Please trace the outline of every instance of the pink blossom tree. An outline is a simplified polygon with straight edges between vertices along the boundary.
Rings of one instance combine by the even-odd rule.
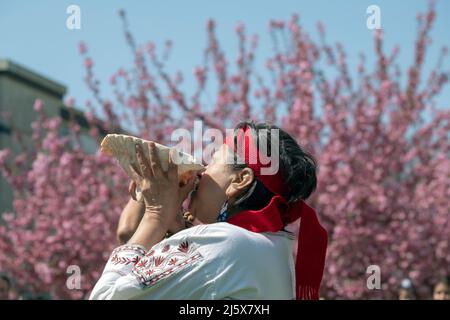
[[[23,152],[13,158],[12,162],[7,161],[9,150],[0,151],[0,162],[4,174],[14,190],[14,213],[3,213],[4,224],[0,226],[0,268],[11,274],[19,290],[34,293],[47,293],[56,298],[83,298],[92,287],[92,283],[100,276],[101,267],[115,243],[115,228],[127,190],[123,183],[125,176],[115,168],[111,160],[99,154],[90,155],[81,149],[79,138],[79,126],[72,124],[70,128],[70,135],[60,135],[61,118],[47,118],[42,110],[42,101],[36,100],[35,109],[40,115],[33,125],[33,148],[23,147]],[[69,266],[78,266],[81,272],[80,287],[76,287],[76,282],[65,284],[71,273]],[[19,132],[16,140],[24,141]],[[68,290],[74,287],[78,290]]]
[[[86,82],[95,100],[87,104],[86,117],[90,125],[89,135],[97,141],[103,137],[98,128],[114,133],[124,128],[144,138],[167,143],[173,129],[181,127],[191,129],[195,120],[201,120],[207,128],[228,129],[241,119],[272,122],[284,128],[319,160],[319,187],[309,201],[317,210],[329,233],[330,241],[321,295],[328,298],[395,298],[401,279],[410,277],[421,298],[428,298],[430,285],[448,270],[450,259],[450,224],[448,200],[450,196],[450,111],[435,107],[436,99],[446,84],[449,74],[441,67],[448,50],[443,49],[434,69],[426,75],[423,69],[429,35],[436,14],[432,4],[427,12],[419,17],[413,64],[404,76],[397,63],[398,47],[387,54],[383,47],[383,34],[377,31],[374,38],[376,66],[368,71],[363,54],[353,76],[342,44],[327,44],[323,25],[317,25],[321,41],[314,41],[302,27],[296,14],[288,21],[271,21],[269,27],[275,48],[263,68],[255,68],[255,55],[258,44],[257,36],[248,36],[242,23],[235,28],[240,48],[234,62],[228,60],[216,37],[214,21],[207,21],[208,39],[202,62],[192,73],[197,88],[191,93],[181,90],[184,75],[180,72],[169,74],[166,67],[172,47],[172,42],[166,42],[161,53],[153,42],[138,46],[129,30],[125,12],[120,12],[126,40],[134,59],[132,69],[119,68],[110,79],[115,97],[103,98],[99,80],[95,76],[93,61],[84,42],[79,45],[86,70]],[[115,244],[115,229],[120,212],[127,200],[127,179],[110,158],[86,153],[80,146],[80,127],[74,122],[69,122],[69,134],[59,134],[60,120],[45,117],[38,102],[34,107],[41,116],[33,125],[33,148],[11,157],[6,149],[0,152],[0,167],[14,189],[14,213],[4,213],[0,233],[0,269],[11,272],[20,287],[26,287],[34,292],[47,291],[57,298],[85,298],[95,282],[110,251]],[[66,286],[68,265],[78,265],[82,271],[81,290],[69,290]],[[369,290],[366,286],[368,265],[378,265],[381,270],[382,290]]]

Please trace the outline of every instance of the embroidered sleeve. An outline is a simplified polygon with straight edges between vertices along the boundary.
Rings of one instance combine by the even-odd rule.
[[[120,300],[122,296],[111,290],[116,287],[117,282],[121,279],[127,277],[136,263],[147,253],[144,247],[136,245],[123,245],[113,250],[112,254],[110,256],[102,274],[92,291],[89,299],[111,299],[115,296]]]
[[[123,245],[113,250],[104,270],[103,274],[110,272],[118,273],[123,276],[129,273],[132,269],[140,260],[146,253],[146,251],[143,247],[136,245]]]
[[[179,237],[174,236],[161,242],[153,247],[147,252],[141,248],[134,246],[122,246],[113,251],[102,275],[91,294],[90,299],[149,299],[153,300],[170,299],[209,299],[213,296],[211,292],[212,288],[205,270],[205,258],[199,249],[200,245],[187,236]]]
[[[132,272],[142,286],[145,287],[152,286],[175,273],[194,264],[199,259],[203,258],[196,245],[188,240],[186,240],[179,243],[172,243],[168,241],[162,246],[156,246],[151,250],[133,267]]]

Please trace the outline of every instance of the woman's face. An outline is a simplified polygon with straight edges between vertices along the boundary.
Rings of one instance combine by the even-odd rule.
[[[224,145],[215,152],[209,164],[203,172],[199,176],[197,190],[192,192],[188,209],[191,214],[202,223],[208,224],[216,222],[220,209],[226,200],[235,194],[233,190],[232,183],[236,177],[236,174],[226,160],[232,155],[231,149]]]

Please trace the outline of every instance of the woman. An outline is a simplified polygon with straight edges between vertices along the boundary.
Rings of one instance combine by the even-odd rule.
[[[214,155],[212,161],[200,175],[199,181],[194,188],[194,178],[185,186],[179,188],[175,165],[170,163],[168,172],[164,174],[159,164],[154,145],[150,147],[150,159],[146,159],[141,150],[136,146],[140,168],[136,168],[142,179],[139,183],[145,203],[143,216],[134,217],[136,228],[132,227],[118,235],[124,240],[124,234],[132,235],[127,243],[114,250],[100,278],[89,299],[318,299],[323,271],[327,241],[326,231],[320,226],[314,210],[303,201],[309,197],[316,187],[316,165],[313,157],[304,151],[291,136],[280,129],[274,137],[270,129],[278,129],[274,126],[244,122],[237,126],[232,137],[227,137],[226,142]],[[276,174],[268,175],[263,174],[264,165],[261,157],[250,159],[251,152],[265,150],[267,157],[271,155],[270,145],[265,148],[264,142],[275,140],[279,153],[279,169]],[[193,188],[190,196],[189,213],[203,224],[179,231],[165,240],[166,231],[177,228],[177,216],[182,203]],[[295,235],[284,228],[301,217],[297,258],[292,256]],[[133,225],[132,219],[121,219],[121,225],[127,220]],[[140,205],[130,204],[135,209]]]

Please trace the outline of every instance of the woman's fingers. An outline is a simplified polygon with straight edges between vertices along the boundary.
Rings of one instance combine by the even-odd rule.
[[[175,164],[173,160],[174,158],[174,154],[178,151],[174,148],[171,148],[169,154],[168,174],[168,176],[169,180],[175,182],[175,181],[178,182],[178,168],[177,164]]]
[[[141,145],[137,144],[136,145],[136,154],[139,166],[141,172],[143,177],[146,178],[152,179],[153,177],[152,169],[150,164],[145,156]]]
[[[137,182],[141,180],[143,178],[143,174],[141,172],[140,168],[133,163],[129,163],[129,168],[132,174],[132,179]]]
[[[136,196],[136,182],[132,180],[129,185],[128,190],[132,199],[135,201],[137,201]]]
[[[164,175],[157,153],[156,147],[153,141],[149,143],[150,155],[150,163],[151,169],[155,178],[160,179],[164,177]]]

